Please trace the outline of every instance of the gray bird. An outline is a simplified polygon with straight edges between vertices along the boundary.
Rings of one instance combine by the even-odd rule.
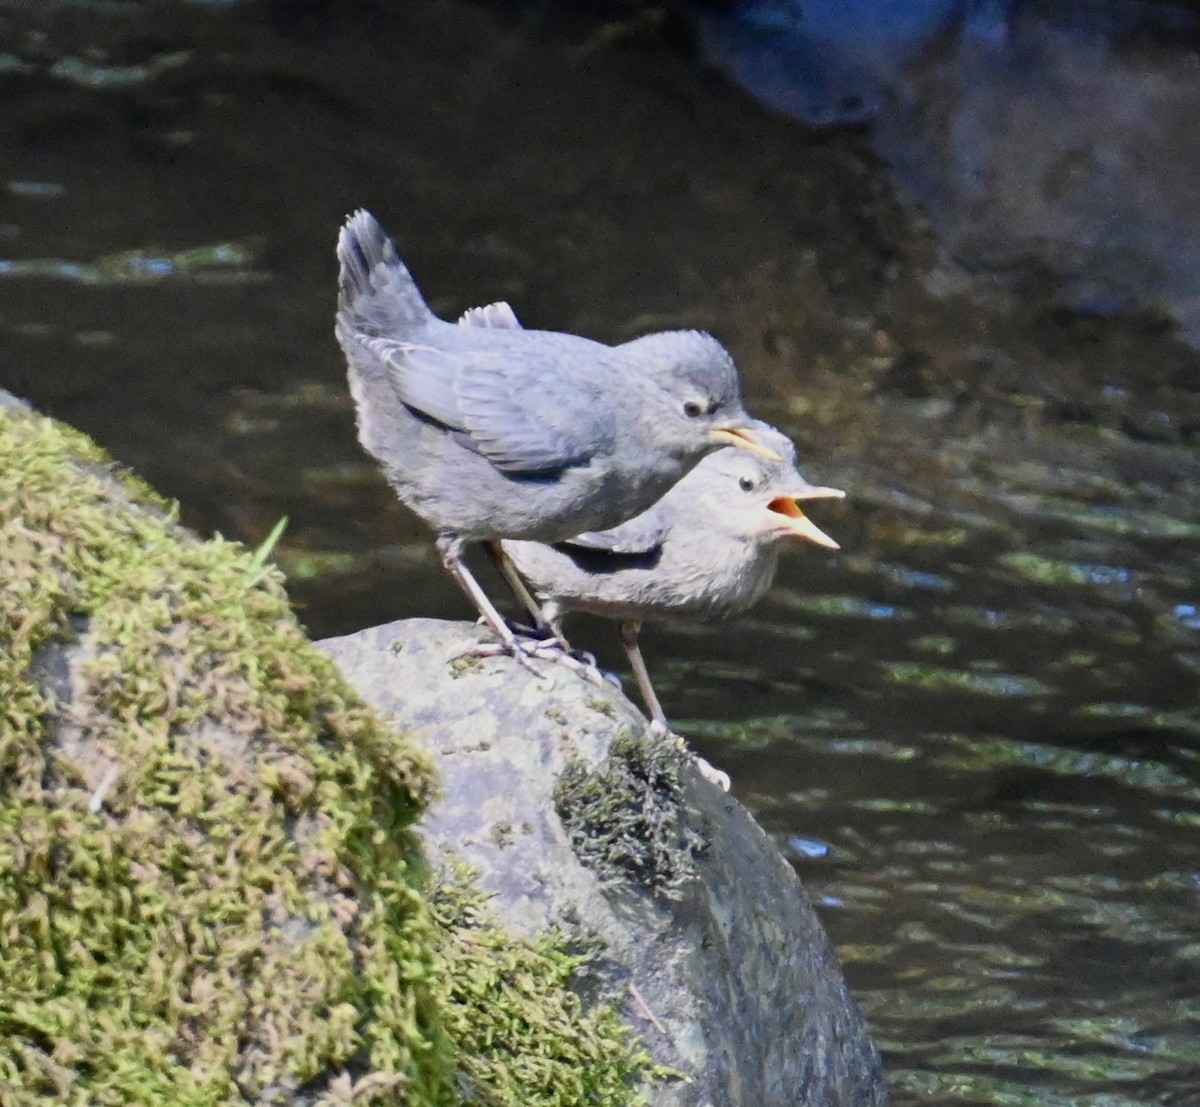
[[[516,639],[462,560],[467,543],[508,538],[556,542],[584,531],[614,526],[649,507],[706,455],[728,444],[770,455],[754,438],[741,403],[737,372],[728,353],[712,336],[694,331],[662,332],[612,347],[571,334],[522,329],[506,304],[471,310],[461,326],[441,320],[432,313],[375,217],[362,209],[349,218],[339,237],[340,278],[336,333],[347,359],[350,386],[355,401],[360,442],[381,464],[398,497],[434,528],[443,563],[508,649],[519,655]]]
[[[543,601],[542,616],[560,637],[563,614],[578,610],[620,621],[620,639],[655,727],[666,730],[667,722],[639,651],[638,636],[643,621],[725,618],[745,611],[761,599],[773,583],[781,544],[795,537],[835,550],[839,546],[804,515],[797,501],[844,497],[843,491],[810,485],[796,470],[794,445],[778,431],[758,423],[755,436],[781,457],[774,463],[730,448],[708,456],[646,512],[608,531],[582,534],[555,544],[520,541],[503,541],[503,549]]]

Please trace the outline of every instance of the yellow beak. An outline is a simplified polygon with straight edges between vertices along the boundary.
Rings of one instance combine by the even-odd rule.
[[[809,519],[805,516],[794,499],[787,497],[779,497],[770,502],[768,510],[783,517],[783,525],[795,536],[832,550],[840,549],[839,544],[823,532]]]
[[[722,443],[744,449],[766,460],[776,462],[783,460],[780,456],[762,445],[753,437],[753,433],[744,427],[730,430],[715,430],[711,432],[711,436]]]

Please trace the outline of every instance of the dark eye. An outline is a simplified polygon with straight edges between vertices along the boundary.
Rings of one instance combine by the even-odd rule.
[[[703,413],[704,409],[700,403],[693,401],[689,401],[684,404],[683,410],[685,415],[689,418],[697,418]]]
[[[754,489],[755,485],[754,481],[748,477],[741,477],[739,483],[740,487],[743,491],[748,492],[752,491]]]

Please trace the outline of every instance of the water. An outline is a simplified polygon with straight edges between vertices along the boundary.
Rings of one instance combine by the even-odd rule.
[[[669,714],[754,809],[805,878],[884,1050],[896,1104],[1200,1104],[1200,454],[1200,362],[1155,320],[1084,320],[1047,309],[1034,282],[1013,293],[970,282],[894,204],[880,168],[858,137],[814,139],[696,71],[652,19],[601,28],[592,18],[439,0],[423,5],[0,4],[0,383],[87,431],[181,503],[191,526],[259,542],[285,512],[292,520],[281,552],[302,617],[318,636],[407,615],[466,616],[418,524],[400,510],[356,445],[339,355],[332,338],[333,241],[344,213],[366,204],[397,234],[418,278],[443,314],[506,297],[524,321],[616,340],[655,326],[711,326],[738,354],[751,408],[796,434],[810,478],[849,489],[849,501],[813,505],[813,517],[844,544],[840,556],[806,548],[785,559],[778,588],[749,616],[728,626],[648,629],[644,646]],[[574,635],[616,666],[612,628],[580,619]]]
[[[819,904],[863,1005],[885,1048],[898,1103],[1060,1104],[1195,1103],[1200,1085],[1200,953],[1195,915],[1200,885],[1200,719],[1195,710],[1197,671],[1192,606],[1180,598],[1193,589],[1196,542],[1130,540],[1120,560],[1109,541],[1104,566],[1079,559],[1098,545],[1085,527],[1061,526],[1050,547],[1040,532],[1038,556],[1026,552],[1039,521],[941,546],[938,519],[919,528],[934,541],[907,550],[879,542],[872,557],[858,552],[814,595],[810,573],[795,565],[750,633],[770,640],[753,672],[723,670],[717,657],[700,664],[715,677],[700,710],[754,699],[765,709],[749,721],[689,723],[698,745],[722,764],[796,865]]]

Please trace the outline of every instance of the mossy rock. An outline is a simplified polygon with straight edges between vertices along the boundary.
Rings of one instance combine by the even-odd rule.
[[[560,664],[541,663],[541,674],[532,674],[509,657],[473,657],[489,632],[470,624],[411,618],[321,642],[359,692],[435,754],[443,786],[418,824],[431,860],[470,863],[500,923],[537,943],[559,935],[595,953],[571,980],[581,997],[601,1011],[616,1006],[663,1071],[639,1090],[654,1107],[885,1107],[887,1096],[877,1052],[846,986],[839,964],[794,871],[740,803],[705,779],[677,738],[650,733],[643,715],[608,681],[595,686]]]
[[[364,705],[294,621],[279,576],[236,543],[199,541],[175,523],[172,507],[119,469],[85,438],[0,398],[0,1104],[361,1104],[627,1105],[630,1082],[649,1065],[607,1007],[585,1011],[570,985],[582,961],[551,936],[538,941],[512,937],[492,921],[478,893],[460,879],[432,891],[413,824],[434,787],[429,761]]]

